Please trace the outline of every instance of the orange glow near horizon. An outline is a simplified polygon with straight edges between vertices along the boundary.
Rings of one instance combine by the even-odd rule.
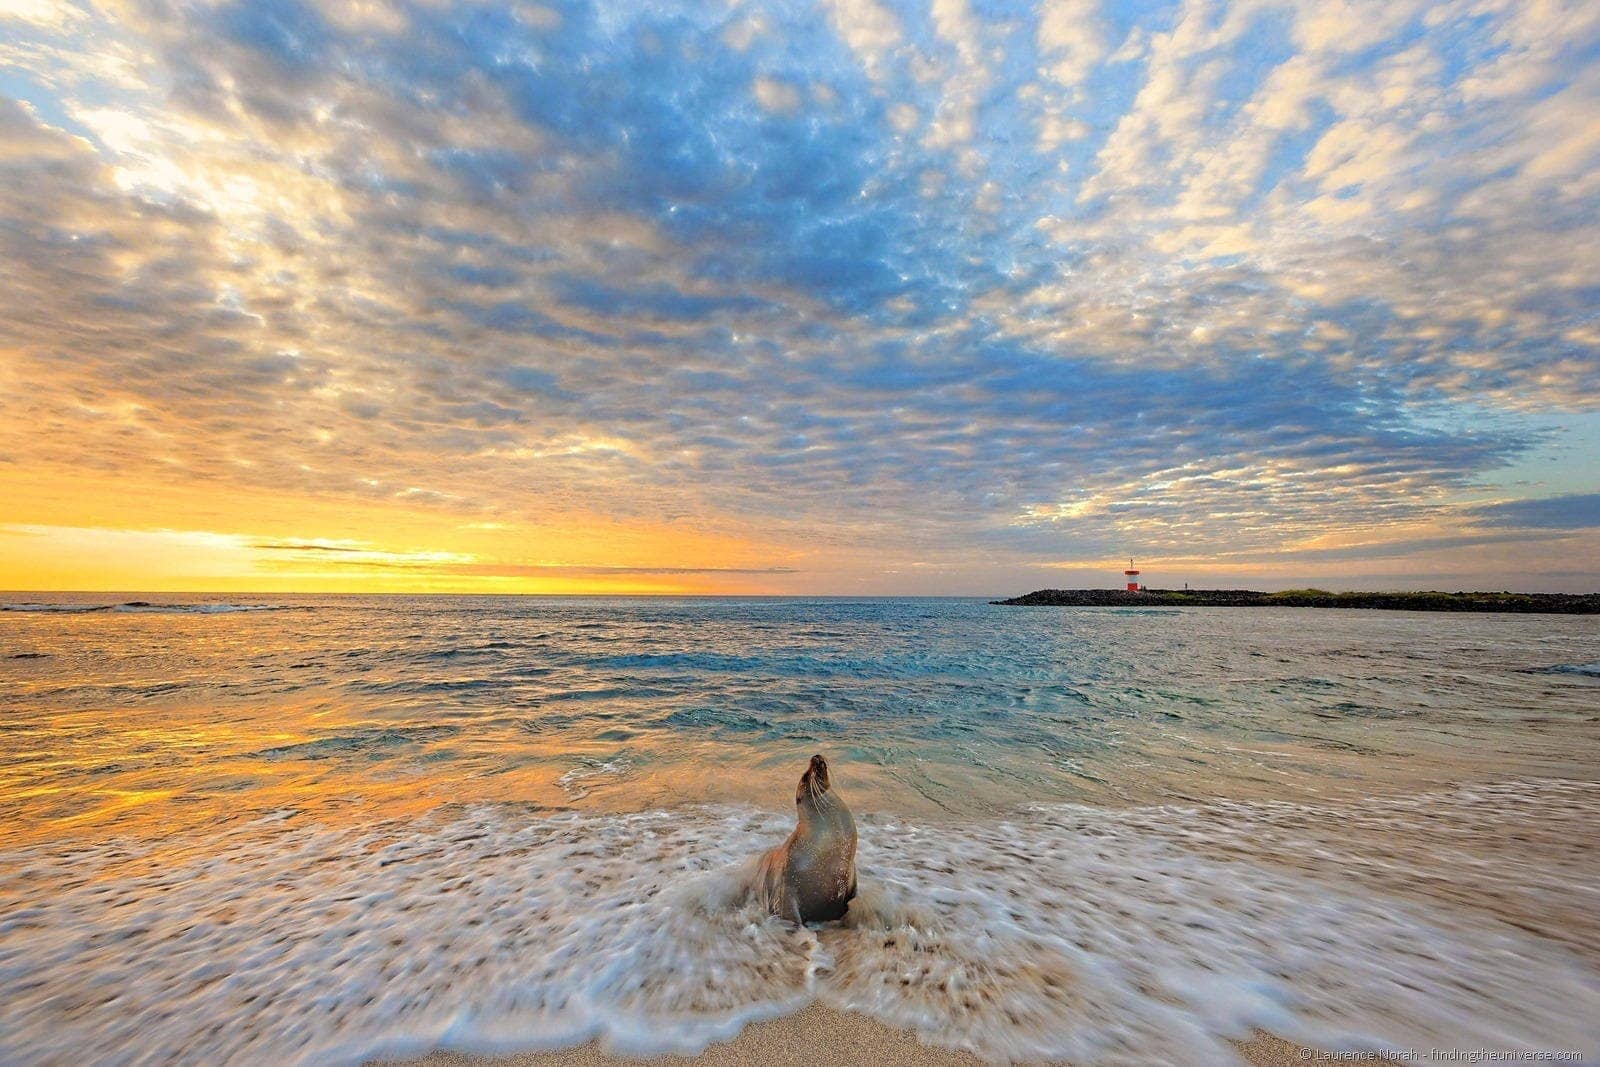
[[[196,485],[134,487],[115,476],[90,481],[13,477],[1,481],[9,504],[0,526],[0,589],[27,591],[451,593],[643,594],[758,593],[772,591],[771,577],[790,568],[773,565],[774,550],[733,537],[660,524],[625,523],[598,516],[564,516],[556,523],[477,519],[389,502],[359,503],[286,494],[227,491]]]
[[[981,560],[959,551],[929,552],[911,563],[840,543],[797,544],[728,522],[654,523],[573,512],[540,522],[516,515],[465,514],[396,499],[344,497],[71,471],[0,469],[0,590],[19,592],[544,594],[549,595],[875,595],[894,594],[1010,595],[1041,587],[1119,586],[1126,558],[1068,559],[1026,565],[1009,559]],[[1311,584],[1340,588],[1554,587],[1564,584],[1525,567],[1524,544],[1450,544],[1448,524],[1413,524],[1316,534],[1272,550],[1228,549],[1203,555],[1141,554],[1139,564],[1151,588],[1206,587],[1283,588]],[[1600,545],[1589,538],[1567,543],[1578,556],[1591,555]],[[1440,546],[1419,559],[1407,546],[1431,541]],[[1461,575],[1488,568],[1491,577],[1479,582]]]

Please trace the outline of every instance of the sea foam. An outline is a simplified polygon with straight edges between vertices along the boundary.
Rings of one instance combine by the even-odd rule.
[[[1585,675],[1591,677],[1600,677],[1600,661],[1572,664],[1563,664],[1550,667],[1545,669],[1550,673],[1572,674]]]
[[[1106,809],[1048,805],[999,819],[934,824],[861,813],[860,893],[844,922],[800,929],[760,912],[745,891],[749,859],[787,833],[793,817],[728,806],[628,814],[550,813],[510,804],[447,808],[422,818],[346,829],[304,824],[289,812],[198,841],[24,848],[0,856],[0,1062],[348,1063],[441,1047],[480,1051],[560,1046],[598,1037],[615,1051],[692,1053],[756,1020],[814,1002],[864,1012],[934,1043],[1008,1061],[1236,1063],[1229,1041],[1259,1027],[1323,1047],[1597,1050],[1600,983],[1581,947],[1515,924],[1521,900],[1541,915],[1580,914],[1592,904],[1594,859],[1584,847],[1558,848],[1547,865],[1492,864],[1493,842],[1548,809],[1581,827],[1600,815],[1592,787],[1554,782],[1483,787],[1327,810],[1288,803]],[[1465,892],[1432,893],[1430,871]]]

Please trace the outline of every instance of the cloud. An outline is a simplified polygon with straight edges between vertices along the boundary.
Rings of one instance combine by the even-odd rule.
[[[357,553],[364,550],[353,544],[333,544],[317,542],[291,541],[282,542],[262,542],[252,543],[249,547],[261,550],[279,552],[310,552]]]
[[[787,575],[800,574],[799,569],[784,567],[686,567],[664,566],[625,566],[570,564],[528,564],[483,563],[452,565],[441,570],[445,573],[492,577],[648,575],[674,576],[693,575],[723,575],[746,576]]]
[[[1344,529],[1374,547],[1393,523],[1446,523],[1417,542],[1477,536],[1472,525],[1556,530],[1531,503],[1468,511],[1558,421],[1600,409],[1597,87],[1582,37],[1597,25],[1583,5],[1306,5],[1183,2],[1138,8],[1065,0],[1025,13],[944,0],[922,11],[856,0],[812,6],[578,2],[512,9],[474,2],[351,4],[231,0],[190,10],[151,0],[8,25],[0,108],[0,334],[5,466],[75,479],[97,474],[370,503],[533,529],[571,514],[732,530],[760,545],[845,548],[892,562],[982,554],[1022,565],[1123,551],[1269,550]],[[338,558],[357,551],[308,531],[260,553]],[[688,559],[677,573],[788,574],[788,570],[698,568]],[[516,558],[473,559],[462,566],[534,567]],[[1580,500],[1592,483],[1547,489]]]
[[[801,101],[799,91],[791,85],[771,78],[759,77],[752,84],[752,91],[758,103],[766,110],[784,114],[793,113],[799,109]]]
[[[269,541],[249,543],[249,549],[284,555],[292,560],[312,561],[323,567],[367,569],[374,568],[400,568],[429,574],[495,578],[513,578],[559,576],[585,576],[786,575],[801,573],[796,568],[783,566],[740,567],[734,566],[618,565],[595,563],[529,563],[480,560],[469,554],[431,551],[388,551],[363,541]]]
[[[1524,529],[1549,529],[1558,530],[1600,527],[1600,493],[1577,493],[1551,497],[1504,501],[1473,508],[1472,513],[1476,520],[1486,525]]]
[[[1095,0],[1049,0],[1041,7],[1036,32],[1037,50],[1045,62],[1047,76],[1063,85],[1076,86],[1091,74],[1095,66],[1106,54],[1106,44]]]
[[[81,19],[84,13],[76,6],[56,0],[8,0],[0,10],[0,23],[9,20],[21,23],[30,23],[45,27],[58,28]]]
[[[1415,537],[1403,540],[1388,540],[1365,542],[1335,547],[1279,549],[1271,553],[1251,552],[1218,554],[1215,561],[1226,563],[1297,563],[1355,561],[1374,561],[1409,558],[1448,550],[1508,544],[1522,545],[1556,540],[1559,535],[1548,534],[1501,533],[1497,534],[1472,534],[1443,537]]]
[[[874,77],[883,77],[887,54],[902,40],[902,29],[899,21],[889,9],[873,0],[824,0],[831,22],[838,35],[855,51],[868,73]]]

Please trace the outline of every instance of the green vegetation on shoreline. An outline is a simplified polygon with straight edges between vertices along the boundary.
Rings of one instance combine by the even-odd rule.
[[[1454,612],[1542,613],[1561,614],[1600,614],[1600,593],[1577,594],[1490,592],[1332,592],[1307,587],[1272,593],[1250,590],[1148,590],[1137,592],[1100,589],[1074,590],[1042,589],[1022,596],[990,603],[1012,606],[1108,606],[1297,607]]]

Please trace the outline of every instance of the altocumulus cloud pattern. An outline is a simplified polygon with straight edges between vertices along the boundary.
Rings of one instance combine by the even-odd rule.
[[[782,545],[804,538],[879,547],[904,563],[971,552],[1032,565],[1118,554],[1268,553],[1342,531],[1414,526],[1423,548],[1583,535],[1597,524],[1592,483],[1513,485],[1494,474],[1591,420],[1600,400],[1596,278],[1600,276],[1600,4],[1507,0],[1135,3],[830,0],[820,3],[495,3],[263,0],[211,3],[13,0],[0,16],[0,345],[4,355],[4,461],[64,470],[168,470],[202,482],[401,502],[463,517],[533,522],[572,508],[647,521],[711,520]]]

